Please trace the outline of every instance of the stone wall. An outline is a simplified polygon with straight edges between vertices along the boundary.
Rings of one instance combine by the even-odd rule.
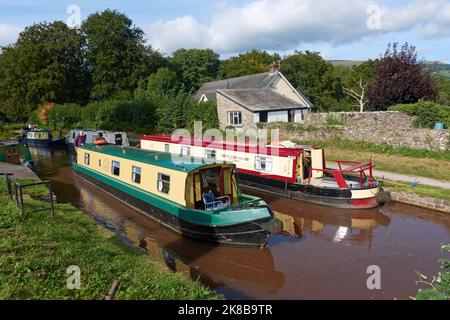
[[[337,137],[350,140],[372,142],[378,144],[384,143],[396,147],[407,147],[439,151],[448,151],[450,146],[449,130],[435,130],[429,129],[415,128],[411,125],[415,118],[399,112],[366,112],[362,113],[356,112],[316,113],[305,114],[305,125],[300,125],[288,124],[284,125],[276,124],[265,124],[266,128],[280,127],[280,136],[291,139],[296,139],[305,141],[318,140],[326,140]]]
[[[394,201],[403,203],[424,208],[438,211],[450,214],[450,201],[439,199],[421,196],[415,194],[395,191],[391,191],[385,188],[387,190],[390,192],[391,200]]]

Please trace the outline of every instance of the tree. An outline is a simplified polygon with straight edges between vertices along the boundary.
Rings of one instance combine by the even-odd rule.
[[[431,74],[423,70],[422,66],[417,60],[417,53],[415,47],[405,43],[399,50],[397,42],[392,45],[389,45],[384,55],[381,59],[377,67],[374,79],[369,89],[369,99],[371,107],[376,110],[385,110],[390,106],[398,104],[402,104],[415,103],[421,99],[428,100],[434,100],[436,96],[436,92]]]
[[[220,65],[219,55],[210,49],[179,49],[173,53],[172,57],[169,60],[172,67],[183,83],[186,91],[190,92],[198,90],[203,83],[216,79],[217,77]]]
[[[69,28],[65,23],[56,21],[52,23],[42,23],[29,26],[22,32],[14,45],[4,48],[0,57],[0,110],[13,119],[25,119],[39,106],[47,102],[58,103],[72,102],[85,103],[89,94],[91,82],[84,49],[86,44],[86,39],[79,30]]]
[[[265,51],[252,50],[246,53],[242,54],[238,56],[232,57],[226,60],[222,61],[220,68],[219,75],[220,78],[225,79],[235,77],[260,73],[268,72],[272,63],[280,61],[281,59],[279,55],[275,53],[271,55]]]
[[[354,99],[358,102],[359,110],[362,113],[368,101],[367,92],[369,86],[373,79],[376,69],[377,61],[370,60],[359,65],[355,66],[351,69],[352,71],[344,83],[342,87],[345,94]]]
[[[125,15],[114,10],[106,10],[102,12],[92,14],[83,22],[82,29],[88,39],[87,48],[87,56],[92,73],[93,83],[91,94],[91,98],[95,100],[102,100],[112,98],[119,98],[124,99],[129,98],[137,87],[140,80],[144,78],[161,67],[165,65],[165,60],[159,52],[154,51],[151,47],[146,45],[143,38],[144,34],[143,30],[132,25],[132,21]]]
[[[311,51],[300,52],[296,51],[295,54],[285,57],[281,64],[281,70],[286,77],[291,83],[295,87],[301,92],[320,110],[329,110],[335,108],[339,103],[339,99],[343,98],[342,86],[341,82],[335,71],[333,65],[322,58],[318,52],[309,52]]]
[[[178,79],[177,74],[165,67],[166,68],[160,68],[157,72],[152,74],[146,79],[141,81],[135,93],[135,97],[139,99],[146,98],[156,93],[167,95],[170,95],[178,93],[182,86]]]
[[[438,76],[436,80],[437,95],[436,100],[437,103],[442,104],[449,106],[450,106],[450,79],[447,79],[441,76]]]

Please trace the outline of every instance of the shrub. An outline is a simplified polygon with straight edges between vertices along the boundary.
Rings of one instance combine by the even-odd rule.
[[[72,104],[68,103],[69,104],[58,104],[48,111],[47,118],[48,124],[51,129],[58,130],[64,130],[71,129],[75,125],[80,122],[81,118],[81,111],[82,109],[80,105],[76,104]]]
[[[399,111],[412,116],[415,116],[416,118],[412,124],[416,127],[429,128],[433,128],[436,122],[444,123],[445,128],[449,128],[450,124],[450,106],[443,105],[439,104],[429,101],[420,100],[419,102],[412,104],[401,104],[390,107],[388,111]]]

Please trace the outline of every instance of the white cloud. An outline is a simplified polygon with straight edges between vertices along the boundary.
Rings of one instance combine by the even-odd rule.
[[[0,46],[4,46],[15,42],[18,36],[22,29],[18,27],[13,25],[5,24],[0,23]]]
[[[370,30],[367,26],[368,13],[366,8],[377,3],[371,0],[330,0],[254,0],[242,6],[222,6],[221,10],[211,17],[211,21],[208,25],[199,23],[193,16],[186,16],[167,21],[157,21],[146,29],[151,44],[164,52],[170,53],[179,48],[211,48],[221,53],[232,53],[248,50],[253,48],[260,49],[281,51],[296,48],[301,44],[326,42],[335,45],[348,43],[382,33],[411,30],[418,27],[424,38],[450,37],[450,3],[445,0],[417,0],[409,4],[397,7],[391,7],[381,6],[381,28],[377,30]]]

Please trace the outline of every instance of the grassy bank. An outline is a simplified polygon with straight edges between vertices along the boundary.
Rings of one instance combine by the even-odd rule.
[[[53,220],[48,212],[33,213],[26,219],[20,218],[20,211],[5,195],[4,180],[0,180],[0,299],[103,299],[115,278],[121,277],[121,282],[116,295],[116,299],[213,299],[218,297],[199,283],[191,281],[179,274],[170,273],[161,263],[155,261],[149,256],[123,244],[113,235],[100,227],[84,214],[70,205],[60,204],[56,205],[56,213]],[[66,268],[75,264],[81,268],[81,288],[77,290],[69,290],[66,285],[67,279]],[[26,200],[26,205],[29,209],[49,205],[37,200]],[[38,189],[31,192],[35,197],[44,191]]]
[[[450,201],[450,194],[448,189],[446,189],[435,187],[418,184],[415,188],[411,188],[411,183],[398,181],[392,181],[385,180],[383,183],[383,187],[385,187],[392,191],[396,191],[409,193],[414,194],[421,196],[428,197]]]
[[[7,140],[15,137],[21,134],[21,130],[24,126],[25,125],[17,124],[0,124],[0,140]]]
[[[422,150],[417,150],[409,148],[394,148],[390,146],[373,144],[373,143],[349,141],[338,139],[328,141],[297,141],[303,144],[310,144],[325,148],[325,153],[327,161],[333,161],[341,159],[349,160],[366,161],[372,157],[377,169],[392,172],[422,176],[446,181],[450,181],[450,152],[442,152]]]

